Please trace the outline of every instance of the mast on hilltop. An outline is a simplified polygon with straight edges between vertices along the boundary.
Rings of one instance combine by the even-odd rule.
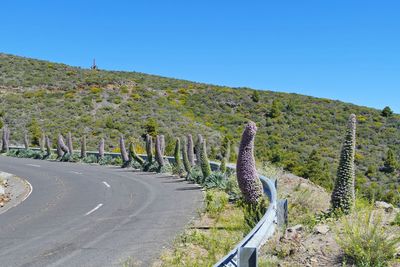
[[[98,68],[96,64],[96,61],[94,57],[93,62],[93,63],[91,67],[92,70],[97,70]]]

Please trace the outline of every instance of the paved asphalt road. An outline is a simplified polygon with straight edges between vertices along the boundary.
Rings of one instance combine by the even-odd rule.
[[[122,262],[131,257],[133,262],[139,261],[141,266],[147,266],[158,257],[163,247],[171,243],[173,239],[197,213],[202,204],[202,193],[197,186],[167,175],[136,172],[116,167],[108,167],[71,163],[53,162],[0,156],[0,170],[11,173],[26,179],[32,184],[33,190],[29,198],[19,205],[0,215],[0,266],[122,266]]]

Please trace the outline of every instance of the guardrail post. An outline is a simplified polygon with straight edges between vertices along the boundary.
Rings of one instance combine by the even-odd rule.
[[[277,205],[277,218],[278,226],[287,226],[288,222],[288,203],[287,199],[283,199],[285,200],[278,200]]]
[[[257,248],[253,247],[242,247],[239,249],[238,258],[238,267],[257,267],[258,265],[257,261],[258,255],[257,256],[258,253]]]

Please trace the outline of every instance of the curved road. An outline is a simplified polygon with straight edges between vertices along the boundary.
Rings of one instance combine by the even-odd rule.
[[[32,184],[33,190],[29,198],[17,206],[0,215],[0,266],[120,266],[130,257],[132,262],[139,262],[139,266],[149,266],[159,255],[163,247],[167,246],[173,239],[197,213],[202,204],[203,194],[197,186],[167,175],[136,172],[116,167],[107,167],[81,164],[44,161],[0,156],[0,170],[11,173],[26,179]]]

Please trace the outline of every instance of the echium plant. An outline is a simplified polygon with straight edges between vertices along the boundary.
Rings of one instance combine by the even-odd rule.
[[[201,164],[201,152],[203,140],[203,138],[201,134],[198,134],[198,136],[195,148],[196,148],[196,163],[199,167]]]
[[[355,167],[354,162],[355,154],[356,132],[356,116],[352,113],[349,118],[348,123],[347,129],[342,147],[341,152],[338,170],[334,188],[331,197],[331,207],[332,211],[337,211],[342,212],[345,214],[349,213],[354,203],[355,199],[355,191],[354,187],[355,173]]]
[[[237,163],[237,167],[236,171],[238,184],[243,196],[246,203],[253,205],[257,205],[262,197],[263,195],[263,191],[261,182],[258,176],[255,164],[254,151],[254,140],[257,130],[256,124],[250,120],[246,126],[243,133],[239,149]]]
[[[42,132],[42,135],[40,141],[40,150],[43,154],[45,151],[45,149],[46,137],[44,132]]]
[[[83,135],[81,141],[81,150],[80,157],[83,159],[87,157],[86,141],[86,137],[87,136]]]
[[[58,153],[58,157],[61,158],[65,156],[65,153],[66,155],[69,151],[68,148],[65,144],[63,136],[60,134],[59,133],[58,140],[58,147],[57,151]]]
[[[121,157],[121,158],[123,162],[123,166],[127,167],[126,166],[126,163],[130,161],[129,160],[128,154],[126,150],[124,137],[121,133],[120,137],[119,142]]]
[[[100,143],[99,141],[98,154],[99,159],[103,159],[105,154],[105,142],[104,138],[101,138]]]
[[[174,152],[175,166],[177,171],[181,174],[183,169],[181,155],[181,150],[180,139],[178,138],[176,138],[175,148]]]
[[[200,164],[203,176],[203,182],[205,182],[206,178],[210,176],[211,174],[211,169],[209,161],[207,154],[207,152],[206,139],[202,140],[202,141],[200,153]]]
[[[29,148],[29,142],[28,135],[26,132],[24,135],[24,146],[27,151]]]
[[[72,136],[71,132],[68,132],[67,139],[67,144],[68,150],[71,155],[73,154],[73,145]]]
[[[186,146],[182,146],[186,149],[187,149],[187,153],[188,160],[191,166],[193,167],[195,164],[194,152],[193,139],[191,134],[188,134],[187,137],[187,148],[184,147]]]
[[[162,152],[162,144],[161,137],[158,135],[157,135],[155,143],[155,157],[160,169],[164,166],[164,160]]]
[[[134,160],[139,163],[139,164],[143,166],[145,162],[144,161],[139,155],[138,156],[135,150],[134,143],[132,142],[129,143],[129,149],[128,147],[129,153],[130,162],[132,160]]]
[[[47,136],[45,136],[45,141],[46,153],[45,157],[48,158],[50,157],[52,152],[51,147],[50,138]]]
[[[5,125],[3,126],[2,139],[2,147],[1,152],[3,153],[7,153],[9,150],[9,138],[10,132],[7,125]]]
[[[164,157],[165,153],[165,139],[164,135],[159,135],[160,141],[161,155],[163,155]]]
[[[188,151],[190,150],[186,149],[189,147],[186,142],[184,138],[183,140],[182,149],[182,153],[183,163],[185,170],[187,174],[187,178],[190,173],[191,169],[193,165],[192,166],[188,157]],[[193,146],[192,148],[192,156],[193,154]],[[189,140],[189,135],[187,139]]]
[[[148,162],[152,162],[153,160],[152,145],[153,147],[152,140],[152,136],[148,134],[146,136],[146,146],[147,160]]]

